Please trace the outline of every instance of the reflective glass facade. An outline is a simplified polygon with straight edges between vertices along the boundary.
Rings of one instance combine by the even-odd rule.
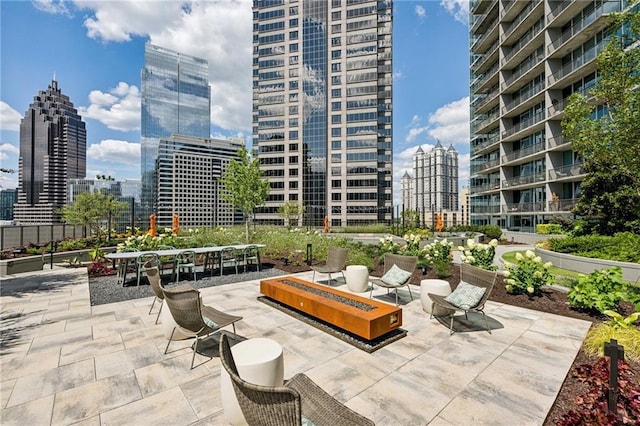
[[[392,2],[380,0],[255,0],[253,10],[253,144],[265,176],[270,179],[271,189],[266,205],[255,214],[258,222],[283,223],[276,210],[286,201],[298,201],[306,207],[305,226],[321,226],[327,216],[332,227],[389,221],[392,213],[392,44]]]
[[[203,59],[176,52],[148,43],[145,47],[145,67],[141,72],[141,152],[142,200],[143,208],[149,213],[157,211],[156,164],[158,153],[159,138],[180,134],[205,138],[210,136],[210,94],[208,60]]]
[[[46,91],[40,91],[35,97],[20,123],[20,143],[18,201],[14,208],[14,219],[18,224],[39,223],[60,223],[59,209],[65,204],[67,183],[69,179],[84,178],[86,173],[86,125],[67,95],[62,94],[57,81],[53,80]]]

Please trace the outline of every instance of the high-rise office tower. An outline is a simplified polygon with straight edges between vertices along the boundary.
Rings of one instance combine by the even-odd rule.
[[[180,134],[205,138],[210,137],[210,100],[209,69],[207,60],[180,53],[148,43],[145,46],[145,66],[141,73],[141,150],[142,206],[145,214],[157,213],[157,182],[156,163],[160,138],[167,138],[174,134]]]
[[[264,175],[269,178],[271,189],[266,205],[257,211],[256,220],[262,222],[283,223],[277,212],[278,207],[288,201],[297,201],[306,207],[305,225],[321,226],[325,217],[329,218],[331,226],[343,226],[392,220],[392,2],[388,0],[254,0],[253,15],[253,140]]]
[[[58,82],[54,78],[46,91],[40,91],[34,98],[20,123],[20,147],[18,189],[18,200],[14,207],[14,220],[20,224],[60,223],[59,209],[65,204],[68,179],[84,178],[86,174],[86,134],[85,123],[68,97],[62,93],[58,86]]]
[[[580,193],[580,184],[584,177],[581,158],[572,150],[571,142],[562,137],[561,121],[568,96],[575,92],[587,94],[598,78],[595,56],[606,46],[614,29],[610,28],[608,14],[620,11],[628,4],[625,0],[569,1],[541,0],[524,1],[476,0],[470,4],[471,97],[472,122],[471,127],[471,222],[477,224],[494,224],[513,230],[534,231],[537,223],[545,222],[554,215],[569,215]]]
[[[239,160],[238,151],[246,145],[244,139],[221,139],[203,138],[181,135],[173,135],[172,137],[160,139],[157,167],[158,179],[158,226],[171,228],[174,213],[179,216],[180,225],[184,227],[200,227],[229,226],[242,222],[242,216],[232,204],[223,197],[226,188],[220,181],[231,159]]]

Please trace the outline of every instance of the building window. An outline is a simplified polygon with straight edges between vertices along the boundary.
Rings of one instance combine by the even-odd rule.
[[[332,137],[340,137],[341,135],[341,128],[332,128],[331,131]]]
[[[289,131],[289,139],[292,140],[297,140],[298,138],[298,131],[296,130],[292,131]]]
[[[336,115],[332,115],[331,120],[332,124],[337,124],[341,123],[341,115],[337,114]]]

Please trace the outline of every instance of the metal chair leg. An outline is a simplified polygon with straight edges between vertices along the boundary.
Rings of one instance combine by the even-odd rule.
[[[163,305],[163,300],[161,300],[159,310],[157,314],[156,321],[155,319],[155,324],[158,324],[159,317],[161,313]]]
[[[168,348],[171,342],[173,336],[176,329],[176,327],[174,327],[171,334],[164,353],[167,354]]]
[[[194,343],[192,359],[191,364],[191,368],[189,369],[193,369],[194,365],[195,357],[197,351],[198,341],[200,340],[196,335],[195,343]]]
[[[157,299],[157,297],[154,297],[154,299],[151,306],[149,311],[148,314],[151,314],[153,308]]]

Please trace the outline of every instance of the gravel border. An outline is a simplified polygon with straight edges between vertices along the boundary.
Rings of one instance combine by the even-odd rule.
[[[139,287],[135,285],[135,273],[133,274],[128,274],[127,286],[124,287],[117,284],[117,276],[115,275],[96,277],[89,277],[90,306],[93,306],[117,302],[154,296],[155,295],[146,278],[143,276]],[[240,282],[269,278],[283,275],[287,275],[287,272],[273,268],[264,268],[260,271],[255,271],[241,272],[237,274],[215,275],[211,278],[208,273],[197,273],[197,280],[181,280],[179,284],[190,284],[196,289],[223,285]],[[178,285],[172,281],[172,277],[170,273],[166,273],[162,280],[164,286],[168,288]]]

